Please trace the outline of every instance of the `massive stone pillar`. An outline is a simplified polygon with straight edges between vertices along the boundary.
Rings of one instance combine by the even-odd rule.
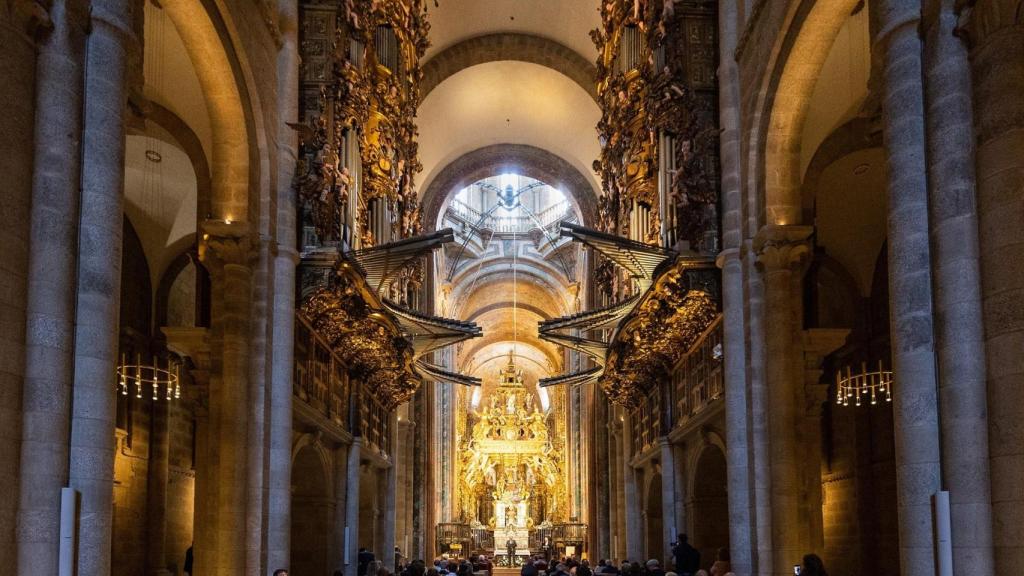
[[[1024,573],[1024,549],[1021,545],[1021,535],[1024,531],[1024,494],[1021,490],[1021,472],[1024,468],[1024,410],[1024,355],[1024,314],[1020,305],[1024,300],[1024,227],[1020,226],[1024,201],[1024,34],[1024,24],[1014,2],[987,2],[977,4],[971,17],[970,30],[977,154],[977,200],[981,266],[982,310],[988,393],[994,557],[995,567],[990,573],[1003,574]]]
[[[795,341],[800,310],[796,305],[794,291],[804,270],[810,251],[807,240],[811,233],[810,227],[770,225],[762,229],[755,239],[755,248],[765,284],[765,315],[764,332],[760,335],[766,343],[766,376],[770,393],[767,398],[768,428],[770,435],[771,517],[773,552],[773,573],[778,575],[791,574],[792,566],[803,557],[805,543],[801,537],[803,523],[807,520],[801,516],[803,452],[798,431],[803,407],[803,378],[794,371],[799,359]]]
[[[660,454],[662,485],[662,503],[663,533],[662,540],[663,558],[659,559],[665,566],[672,555],[671,548],[668,544],[674,541],[678,534],[687,532],[685,526],[679,522],[681,515],[676,504],[680,503],[677,498],[681,482],[676,461],[674,447],[667,437],[662,436],[658,438]]]
[[[974,149],[970,66],[965,43],[954,35],[958,23],[954,0],[926,0],[924,14],[924,63],[932,261],[933,268],[936,350],[938,357],[942,446],[943,478],[950,495],[954,573],[965,574],[970,572],[995,573],[993,562],[987,402],[981,296],[977,206],[975,190]]]
[[[153,402],[149,442],[150,450],[148,464],[146,520],[146,573],[151,576],[170,576],[167,566],[166,546],[167,520],[166,510],[169,475],[169,401],[161,399]]]
[[[630,427],[630,417],[626,416],[623,426],[622,440],[623,444],[622,460],[623,474],[625,540],[626,558],[632,561],[640,561],[644,551],[643,535],[644,531],[641,515],[642,510],[640,493],[637,485],[636,472],[631,462],[632,449],[631,444],[632,439],[628,431]]]
[[[395,574],[395,555],[397,507],[399,464],[398,429],[397,412],[393,411],[389,417],[389,429],[391,452],[388,456],[391,465],[385,471],[385,481],[384,494],[381,512],[382,516],[381,521],[383,534],[381,547],[383,555],[381,559],[388,571]]]
[[[204,506],[207,540],[195,540],[196,573],[220,576],[234,574],[247,563],[248,467],[247,433],[251,404],[249,380],[250,322],[253,273],[252,268],[253,252],[246,224],[207,221],[204,225],[207,238],[203,258],[212,278],[211,355],[211,372],[209,396],[209,421],[205,448],[210,481],[204,483],[207,493],[195,496]]]
[[[68,480],[69,425],[73,368],[79,198],[84,59],[88,4],[80,0],[63,0],[53,3],[50,10],[51,28],[39,45],[36,96],[35,141],[28,283],[25,377],[20,468],[21,484],[18,520],[18,556],[15,572],[26,574],[57,574],[61,493]]]
[[[892,349],[895,379],[894,410],[901,570],[903,574],[925,575],[935,573],[931,497],[941,489],[941,469],[932,310],[932,292],[929,257],[928,185],[925,167],[925,116],[922,77],[922,43],[918,30],[920,11],[920,0],[881,0],[873,6],[875,53],[880,54],[883,62],[883,127],[888,169],[888,243]]]
[[[269,436],[267,569],[271,571],[277,566],[286,566],[290,558],[292,409],[294,365],[295,279],[299,255],[296,249],[296,194],[292,181],[297,159],[297,133],[286,124],[298,122],[298,9],[296,0],[280,0],[278,21],[281,32],[277,62],[279,123],[277,127],[277,149],[278,153],[277,188],[276,253],[274,265],[271,335],[271,379],[269,383]],[[336,514],[344,518],[343,510]]]
[[[799,418],[803,439],[803,450],[807,464],[804,468],[802,479],[804,496],[802,501],[805,517],[803,538],[809,551],[824,556],[824,532],[822,474],[824,465],[823,434],[822,420],[824,407],[829,397],[829,384],[820,382],[823,374],[822,364],[826,357],[844,345],[850,332],[848,329],[811,329],[802,332],[802,346],[803,356],[802,371],[804,404]]]
[[[717,263],[722,272],[723,302],[723,359],[730,550],[732,569],[739,574],[753,574],[756,545],[752,512],[753,497],[751,480],[753,463],[751,445],[749,389],[747,375],[746,325],[744,309],[744,272],[741,258],[742,240],[742,206],[740,132],[740,103],[738,66],[734,58],[721,58],[719,69],[719,105],[723,251],[718,256]],[[738,38],[739,12],[738,0],[719,1],[719,54],[734,54]]]
[[[753,487],[751,491],[753,499],[751,506],[754,539],[756,552],[752,568],[761,576],[771,575],[773,565],[771,475],[768,389],[765,371],[766,345],[764,338],[765,314],[765,291],[761,273],[757,269],[757,257],[753,247],[753,240],[744,240],[742,263],[744,267],[744,283],[745,319],[747,324],[746,343],[748,356],[746,369],[749,382],[749,419],[752,468],[752,474],[749,480]]]
[[[95,0],[91,6],[91,23],[86,52],[85,106],[82,151],[82,198],[79,222],[79,256],[75,337],[75,357],[69,464],[69,485],[81,494],[78,530],[77,573],[81,576],[105,576],[110,573],[113,508],[112,491],[114,456],[113,443],[116,413],[114,373],[117,364],[123,211],[124,158],[126,126],[127,68],[130,51],[137,49],[133,26],[133,7],[142,7],[126,0]]]
[[[26,313],[28,296],[30,236],[30,209],[32,202],[34,107],[37,27],[48,17],[41,3],[20,0],[6,3],[0,17],[0,75],[4,80],[0,87],[0,109],[4,110],[0,124],[0,176],[4,181],[3,208],[0,212],[0,242],[4,247],[4,256],[0,260],[0,359],[0,395],[4,400],[0,405],[0,483],[11,490],[10,497],[0,500],[0,563],[11,567],[16,561],[15,530],[18,505],[17,490],[22,427],[22,393],[25,379],[26,343]]]
[[[330,560],[329,564],[332,570],[345,571],[346,545],[345,537],[346,529],[346,503],[348,472],[348,449],[347,445],[341,445],[333,451],[334,509],[334,515],[332,519],[332,535],[329,548]]]
[[[347,461],[347,474],[345,512],[347,564],[344,569],[345,576],[357,576],[358,572],[359,528],[359,499],[360,477],[361,448],[363,442],[361,437],[356,437],[350,446]]]

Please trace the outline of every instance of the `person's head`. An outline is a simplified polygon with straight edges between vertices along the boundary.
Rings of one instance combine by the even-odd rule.
[[[427,570],[426,569],[425,576],[439,576],[439,572],[437,568],[433,566],[432,567]]]
[[[647,570],[655,570],[659,568],[660,564],[658,560],[654,559],[650,559],[646,562],[646,566]]]
[[[676,572],[672,571],[665,573],[665,576],[678,576]]]
[[[276,569],[273,573],[273,576],[288,576],[288,572],[287,569],[279,568],[280,569]]]
[[[387,569],[382,566],[384,565],[380,565],[377,569],[375,573],[376,576],[391,576]]]
[[[695,576],[709,576],[707,571],[703,569],[699,569],[696,573]]]
[[[827,574],[822,559],[815,554],[808,554],[803,557],[801,576],[827,576]]]
[[[683,544],[689,543],[688,542],[688,535],[684,533],[679,535],[679,542]]]

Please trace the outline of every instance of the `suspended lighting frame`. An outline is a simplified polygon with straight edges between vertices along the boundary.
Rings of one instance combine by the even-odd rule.
[[[861,406],[864,400],[868,400],[871,405],[875,405],[882,399],[888,403],[892,401],[893,371],[885,369],[883,362],[879,360],[876,370],[869,370],[867,362],[861,362],[861,370],[854,374],[851,366],[847,366],[845,370],[840,370],[836,376],[836,403],[840,406],[849,406],[852,399],[855,406]]]
[[[149,364],[142,361],[141,354],[136,354],[134,363],[128,363],[126,355],[122,354],[121,361],[117,369],[117,386],[121,396],[127,396],[134,391],[135,397],[139,399],[143,398],[144,390],[155,401],[162,398],[168,401],[180,399],[181,393],[180,363],[169,359],[165,366],[161,367],[158,358],[154,358],[153,363]]]

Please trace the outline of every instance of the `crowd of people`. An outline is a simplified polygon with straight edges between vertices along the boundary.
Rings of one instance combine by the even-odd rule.
[[[720,547],[708,569],[703,568],[701,553],[690,544],[685,534],[672,544],[672,564],[666,568],[656,559],[651,559],[642,564],[635,561],[618,562],[601,558],[594,567],[586,559],[578,560],[572,556],[563,557],[559,560],[547,554],[527,557],[520,568],[520,576],[738,576],[732,572],[728,550]],[[422,560],[417,559],[403,564],[401,555],[396,548],[396,574],[391,574],[381,561],[375,559],[374,555],[364,548],[359,550],[357,576],[493,576],[494,565],[487,555],[474,555],[467,559],[437,558],[430,567]],[[800,576],[828,576],[821,558],[814,554],[808,554],[803,557],[801,564],[794,566],[794,573]],[[274,572],[274,576],[288,576],[288,571],[281,569]],[[335,571],[333,576],[343,576],[342,571]]]

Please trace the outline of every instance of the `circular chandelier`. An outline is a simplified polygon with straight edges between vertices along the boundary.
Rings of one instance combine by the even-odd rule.
[[[165,399],[169,401],[173,399],[179,399],[181,391],[180,376],[180,363],[169,359],[165,366],[161,366],[159,359],[154,357],[152,364],[143,363],[141,354],[136,354],[135,363],[128,363],[126,355],[122,354],[121,361],[117,369],[118,387],[121,395],[126,396],[133,392],[136,398],[142,399],[145,390],[151,393],[153,400]]]
[[[892,402],[893,371],[885,370],[882,361],[879,361],[877,370],[869,370],[866,362],[862,362],[861,369],[859,373],[853,373],[852,368],[848,365],[845,370],[837,371],[836,380],[837,391],[836,400],[837,405],[846,406],[853,400],[856,406],[862,406],[862,399],[868,399],[871,405],[877,404],[883,397],[885,402]]]

